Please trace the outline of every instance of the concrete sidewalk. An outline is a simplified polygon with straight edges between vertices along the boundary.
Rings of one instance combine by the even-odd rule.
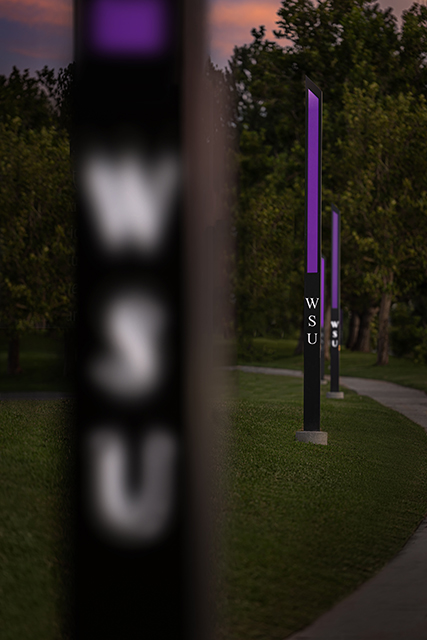
[[[427,640],[427,518],[425,518],[414,534],[397,556],[376,575],[308,627],[288,637],[287,640]],[[384,405],[401,413],[427,430],[427,396],[424,392],[383,381],[346,377],[340,377],[341,385],[371,398]],[[292,375],[292,370],[237,366],[229,369],[283,376]],[[302,371],[293,371],[295,377],[302,377]]]
[[[270,375],[297,377],[303,378],[303,372],[298,370],[286,369],[271,368],[251,366],[239,365],[234,366],[230,366],[222,367],[222,370],[233,371],[238,370],[243,372],[252,373],[258,373]]]
[[[357,392],[358,394],[368,396],[386,406],[401,413],[427,430],[427,396],[424,392],[388,382],[378,380],[348,377],[340,377],[340,385]],[[224,367],[224,370],[237,370],[249,373],[257,373],[269,375],[286,376],[303,378],[303,372],[299,370],[283,369],[239,365],[237,366]],[[327,381],[329,376],[324,376]]]
[[[311,626],[288,637],[287,640],[426,640],[427,636],[427,517],[399,554],[375,576],[365,583],[356,591],[319,618]]]
[[[369,379],[346,377],[341,377],[340,380],[341,385],[353,390],[359,394],[367,396],[388,407],[403,414],[414,422],[420,425],[427,431],[427,396],[424,392],[388,382]]]

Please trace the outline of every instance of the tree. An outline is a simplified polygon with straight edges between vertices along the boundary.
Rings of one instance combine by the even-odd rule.
[[[328,256],[330,232],[330,202],[341,203],[343,225],[343,289],[342,302],[365,317],[367,327],[376,307],[380,310],[380,354],[387,350],[384,334],[390,299],[387,293],[400,291],[409,278],[422,271],[419,264],[413,268],[409,254],[410,240],[396,252],[392,270],[385,266],[380,274],[376,268],[379,264],[364,245],[362,260],[356,263],[354,252],[355,242],[352,232],[356,229],[359,237],[368,242],[369,233],[379,249],[383,246],[384,221],[395,215],[391,200],[402,203],[404,196],[410,200],[418,236],[425,238],[421,223],[423,182],[411,181],[411,188],[405,186],[404,171],[396,177],[398,165],[412,166],[419,152],[405,128],[416,126],[414,109],[398,101],[411,91],[427,95],[425,55],[427,8],[416,5],[403,14],[401,32],[391,9],[381,10],[378,4],[364,0],[324,0],[315,4],[309,0],[285,0],[278,12],[278,38],[288,38],[292,44],[283,48],[265,39],[265,28],[253,29],[253,42],[236,49],[230,64],[235,86],[237,123],[240,140],[240,192],[238,216],[247,228],[250,210],[260,217],[263,205],[264,186],[280,163],[283,176],[277,187],[279,200],[287,188],[287,201],[292,203],[294,246],[292,269],[284,273],[283,292],[294,282],[302,291],[303,255],[303,207],[304,147],[305,129],[304,80],[306,74],[324,90],[323,171],[323,222],[325,251]],[[380,191],[388,188],[388,180],[396,180],[402,187],[398,199],[392,196],[382,214],[382,223],[371,229],[364,210],[354,204],[351,213],[346,211],[342,193],[349,191],[356,197],[356,191],[346,183],[352,180],[351,171],[343,168],[350,158],[351,136],[367,136],[375,146],[372,114],[370,131],[350,129],[348,115],[349,95],[373,85],[377,87],[377,96],[389,95],[399,106],[399,114],[409,121],[396,130],[405,147],[394,145],[389,134],[386,153],[394,168],[383,172]],[[385,107],[378,99],[371,114],[379,109],[391,127],[398,126],[391,114],[391,103]],[[239,239],[240,256],[251,256],[247,246],[251,235],[240,231]],[[243,286],[239,296],[243,310],[250,293]],[[259,204],[248,208],[248,192]],[[251,268],[248,262],[240,266],[242,273]],[[268,313],[268,295],[263,309]],[[360,166],[364,165],[364,158],[359,154]]]
[[[345,213],[343,240],[346,251],[346,278],[349,283],[356,273],[357,279],[352,284],[353,291],[378,300],[379,306],[377,349],[377,365],[388,364],[388,328],[391,305],[394,297],[424,277],[427,266],[427,103],[423,95],[416,99],[412,94],[382,97],[376,84],[366,85],[365,89],[345,90],[345,115],[348,131],[342,146],[341,177],[345,187],[338,199]]]
[[[236,121],[240,145],[238,157],[239,177],[238,204],[235,219],[238,247],[237,284],[236,288],[238,331],[241,344],[247,350],[254,333],[279,335],[298,326],[298,302],[290,291],[303,280],[303,266],[301,258],[303,245],[303,221],[294,215],[295,210],[304,206],[304,192],[303,175],[298,171],[304,156],[304,148],[291,135],[288,140],[296,144],[292,150],[281,144],[284,132],[292,130],[292,115],[286,125],[279,121],[279,115],[288,113],[283,107],[287,90],[286,85],[270,86],[269,81],[276,78],[284,53],[276,44],[263,40],[265,31],[263,27],[253,31],[254,43],[236,50],[230,65],[233,74]],[[272,109],[277,117],[266,117]]]
[[[292,305],[290,287],[292,279],[287,277],[292,270],[293,246],[295,232],[293,209],[295,193],[283,183],[286,164],[286,156],[278,159],[272,172],[268,174],[263,183],[253,186],[243,186],[240,196],[241,212],[237,222],[237,229],[239,240],[237,289],[238,305],[238,320],[239,332],[242,345],[247,336],[269,332],[281,333],[291,318]],[[258,139],[253,139],[248,135],[242,143],[242,152],[247,152],[247,156],[241,159],[241,164],[256,162],[256,149],[263,143],[262,136]]]
[[[38,79],[30,76],[28,70],[21,72],[14,66],[13,70],[8,78],[0,74],[0,122],[6,122],[10,118],[20,117],[22,128],[27,129],[39,130],[43,127],[47,127],[54,126],[56,118],[54,107]]]
[[[74,197],[68,138],[52,127],[38,131],[27,129],[19,116],[0,123],[0,252],[0,318],[10,340],[8,369],[11,374],[19,373],[19,336],[25,330],[44,323],[67,322],[72,308],[73,288],[73,267],[71,262],[74,249],[74,241],[66,235],[72,223]]]
[[[75,62],[68,65],[65,69],[60,68],[56,76],[54,70],[50,69],[46,66],[40,71],[36,72],[39,85],[48,97],[50,105],[56,119],[57,126],[67,132],[70,138],[72,134],[75,82]]]

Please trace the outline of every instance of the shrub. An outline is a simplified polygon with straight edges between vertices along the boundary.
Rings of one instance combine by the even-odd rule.
[[[394,354],[399,357],[407,355],[414,357],[415,362],[427,364],[427,319],[424,308],[426,302],[422,301],[417,301],[417,303],[412,302],[406,303],[398,303],[394,305],[391,314],[391,321],[392,325],[390,335],[391,346]]]

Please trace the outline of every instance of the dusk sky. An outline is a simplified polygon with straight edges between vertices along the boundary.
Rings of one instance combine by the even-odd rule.
[[[9,75],[14,64],[20,70],[28,68],[32,74],[45,65],[51,68],[65,67],[72,59],[72,0],[0,0],[0,74]],[[251,42],[250,30],[265,24],[268,37],[273,38],[272,29],[276,28],[277,11],[281,5],[280,0],[209,0],[210,51],[213,62],[223,68],[233,51],[233,46]],[[398,18],[402,10],[411,6],[412,0],[380,0],[381,7],[392,6]]]

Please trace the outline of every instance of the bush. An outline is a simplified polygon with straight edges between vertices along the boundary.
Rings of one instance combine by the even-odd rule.
[[[394,305],[391,314],[391,320],[392,326],[390,334],[390,340],[393,353],[400,358],[406,355],[414,357],[415,362],[423,364],[427,364],[427,319],[424,308],[426,302],[422,301],[418,301],[418,303],[398,303]]]

